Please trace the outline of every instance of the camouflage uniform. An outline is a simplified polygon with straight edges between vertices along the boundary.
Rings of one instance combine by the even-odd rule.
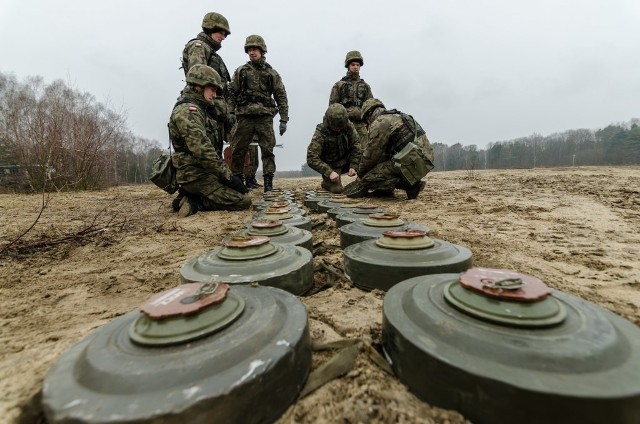
[[[227,99],[229,94],[228,86],[231,78],[228,70],[222,58],[216,53],[222,46],[204,32],[200,32],[196,37],[188,42],[183,49],[182,58],[182,67],[186,76],[189,69],[193,66],[199,64],[203,64],[211,67],[218,73],[222,81],[223,91],[218,93],[218,97],[214,100],[217,116],[219,116],[224,125],[219,127],[220,136],[219,139],[220,144],[216,146],[219,155],[222,155],[222,140],[228,140],[228,134],[234,124],[235,119],[231,117]],[[230,35],[227,20],[220,15],[215,13],[208,13],[203,20],[203,30],[208,26],[212,30],[215,25],[206,22],[212,18],[208,15],[213,15],[214,19],[220,20],[222,26],[215,28],[224,30]]]
[[[177,172],[177,181],[188,195],[202,196],[202,210],[235,210],[246,209],[251,206],[251,201],[248,196],[226,186],[223,182],[229,180],[232,174],[214,147],[218,141],[218,124],[207,111],[207,107],[212,107],[204,99],[202,94],[187,86],[182,92],[172,112],[168,126],[169,130],[169,136],[175,152],[172,156],[172,160]]]
[[[361,110],[362,106],[367,99],[373,98],[371,87],[364,80],[360,78],[359,73],[354,73],[348,70],[346,76],[334,84],[330,92],[329,104],[338,103],[342,104],[348,111],[350,121],[353,123],[359,135],[361,147],[365,149],[368,138],[366,123],[361,119]],[[346,55],[345,65],[348,69],[349,62],[358,61],[363,66],[363,59],[359,52],[355,51],[351,51]]]
[[[409,143],[415,143],[419,157],[428,173],[433,168],[434,155],[432,147],[422,127],[410,116],[396,110],[385,110],[383,106],[373,110],[368,118],[369,128],[369,143],[363,152],[358,171],[358,180],[345,187],[345,193],[350,197],[359,197],[368,194],[368,190],[376,190],[382,192],[391,192],[396,188],[406,190],[409,198],[415,198],[424,185],[424,181],[414,184],[409,184],[402,174],[401,170],[393,159],[393,156]]]
[[[242,175],[243,171],[244,159],[250,144],[256,135],[260,146],[264,180],[272,181],[276,169],[275,156],[273,152],[276,142],[273,127],[273,118],[279,113],[281,122],[288,123],[288,101],[285,87],[278,72],[269,65],[263,56],[258,60],[250,61],[236,69],[230,84],[230,92],[229,105],[231,109],[237,116],[237,125],[232,142],[233,149],[231,169],[234,175]],[[257,36],[248,36],[244,51],[247,51],[251,37],[258,37],[262,44],[261,50],[266,54],[266,47],[261,37]],[[268,189],[265,183],[265,191]]]
[[[332,182],[329,177],[332,172],[336,172],[338,175],[346,173],[351,169],[357,170],[359,165],[362,153],[357,132],[354,126],[348,119],[346,110],[341,105],[335,104],[330,106],[326,112],[322,123],[317,126],[307,150],[307,165],[322,175],[322,188],[332,193],[342,193],[343,189],[340,176],[336,182]],[[333,124],[340,109],[344,112],[344,121],[337,125]]]

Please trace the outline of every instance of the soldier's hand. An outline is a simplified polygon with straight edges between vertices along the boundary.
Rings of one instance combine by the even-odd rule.
[[[283,121],[280,121],[279,128],[279,133],[281,136],[286,132],[287,126],[287,122]]]
[[[245,194],[249,191],[245,185],[241,177],[237,176],[238,175],[233,175],[230,179],[223,183],[230,188],[243,194]]]
[[[339,177],[339,174],[337,173],[338,172],[332,171],[329,177],[329,179],[333,182],[334,182],[338,181]]]
[[[357,174],[355,170],[356,169],[350,168],[348,172],[348,176],[351,177],[355,176]]]

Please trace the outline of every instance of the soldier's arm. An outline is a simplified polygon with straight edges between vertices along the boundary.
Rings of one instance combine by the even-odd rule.
[[[349,121],[348,130],[349,152],[349,156],[350,168],[357,170],[361,161],[362,153],[361,146],[358,134],[353,124]]]
[[[329,105],[340,102],[339,87],[339,82],[336,82],[333,86],[330,93],[329,101]]]
[[[312,169],[327,177],[331,174],[332,170],[330,166],[322,160],[320,156],[322,151],[323,141],[322,137],[317,128],[308,147],[307,152],[307,163],[311,169]]]
[[[288,100],[286,90],[281,78],[279,74],[273,68],[272,70],[274,78],[274,89],[273,96],[277,104],[281,122],[282,121],[287,122],[289,121],[288,107]]]
[[[374,97],[372,93],[372,91],[370,85],[367,83],[365,83],[367,88],[367,91],[365,97],[365,101]]]
[[[240,72],[240,68],[236,69],[232,78],[229,84],[229,95],[227,99],[228,109],[230,113],[235,113],[237,101],[237,96],[239,95],[240,85],[239,87]]]
[[[206,44],[200,40],[195,40],[190,42],[188,46],[187,46],[188,66],[190,68],[197,64],[201,64],[208,65],[207,61],[208,53]],[[184,71],[187,72],[188,68]]]
[[[217,153],[211,141],[207,136],[206,129],[206,121],[205,117],[201,111],[193,106],[185,107],[185,113],[176,118],[176,123],[178,128],[183,137],[187,147],[193,157],[197,160],[201,167],[211,172],[221,180],[228,180],[232,173]]]

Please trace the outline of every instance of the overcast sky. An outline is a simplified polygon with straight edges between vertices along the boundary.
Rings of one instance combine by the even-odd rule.
[[[231,72],[248,60],[243,48],[246,35],[261,34],[268,45],[267,61],[281,74],[289,96],[290,122],[285,136],[275,136],[285,149],[275,149],[278,170],[299,169],[306,159],[306,147],[327,106],[331,86],[345,74],[344,59],[348,50],[358,50],[365,56],[361,74],[385,105],[414,115],[432,142],[484,146],[488,143],[539,133],[544,134],[579,128],[594,129],[640,116],[640,0],[439,0],[297,1],[291,0],[198,2],[194,1],[134,0],[0,0],[0,72],[13,74],[21,81],[28,76],[41,75],[47,83],[61,78],[78,90],[93,93],[98,101],[126,111],[128,126],[136,135],[168,144],[166,124],[176,98],[185,83],[179,60],[184,44],[198,34],[204,14],[213,10],[227,16],[232,32],[219,52]]]

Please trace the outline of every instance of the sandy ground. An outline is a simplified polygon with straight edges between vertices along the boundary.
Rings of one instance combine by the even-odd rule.
[[[243,228],[253,212],[208,212],[181,219],[169,209],[171,197],[153,186],[124,186],[102,192],[54,193],[36,226],[21,239],[22,250],[12,249],[0,257],[0,422],[46,422],[38,399],[45,373],[60,355],[94,329],[137,307],[154,293],[177,285],[179,268],[188,260],[220,244],[224,236]],[[640,325],[640,167],[580,168],[435,173],[428,176],[427,188],[417,200],[407,201],[403,191],[396,191],[396,199],[374,200],[387,210],[398,212],[406,219],[430,226],[433,237],[471,248],[476,266],[512,269],[537,276],[553,288],[580,296]],[[338,422],[459,423],[468,422],[461,414],[433,407],[414,396],[398,379],[385,373],[362,353],[351,371],[291,406],[278,422],[331,423]],[[300,297],[309,313],[312,340],[320,342],[356,337],[370,338],[375,347],[380,343],[383,292],[365,292],[344,281],[311,296]],[[0,249],[30,227],[41,208],[43,195],[0,195]],[[316,265],[323,260],[342,268],[339,233],[332,220],[322,213],[309,215],[318,224],[313,231],[314,243],[323,242],[328,248],[314,258]],[[319,188],[319,178],[276,180],[276,186],[301,195],[307,190]],[[84,230],[89,233],[44,249],[34,245],[38,242],[50,242]],[[314,283],[320,287],[331,277],[321,268],[314,273]],[[330,355],[326,353],[314,353],[314,367],[320,366]]]

